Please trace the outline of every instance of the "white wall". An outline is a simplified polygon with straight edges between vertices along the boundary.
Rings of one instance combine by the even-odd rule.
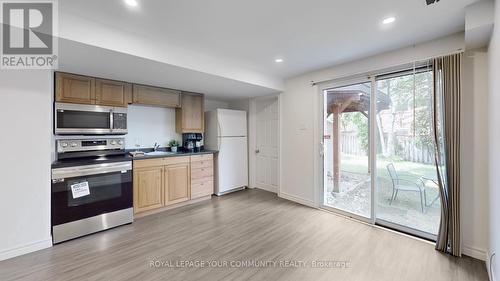
[[[461,174],[461,220],[463,253],[483,260],[487,259],[488,237],[488,185],[489,181],[488,158],[488,66],[486,50],[467,51],[464,56],[463,67],[462,123],[461,130],[462,157]]]
[[[282,125],[281,144],[282,166],[280,178],[282,179],[280,193],[284,197],[301,203],[315,206],[319,206],[319,194],[318,179],[319,173],[314,172],[320,169],[316,166],[319,162],[319,134],[317,134],[319,115],[317,86],[311,86],[311,81],[317,82],[346,77],[358,74],[365,73],[395,66],[456,51],[464,47],[464,34],[460,33],[445,38],[382,54],[353,62],[340,65],[326,69],[305,74],[285,81],[285,90],[281,95],[281,115]]]
[[[14,70],[10,71],[0,70],[0,130],[2,134],[0,138],[0,145],[3,149],[0,164],[0,220],[1,224],[0,239],[0,260],[19,255],[51,246],[50,224],[50,177],[52,126],[52,89],[53,85],[52,72],[47,70]]]
[[[183,138],[181,134],[176,133],[175,128],[175,108],[165,108],[136,105],[129,105],[128,110],[128,134],[125,136],[127,148],[136,148],[136,143],[139,143],[143,147],[152,148],[155,142],[159,143],[162,147],[166,146],[170,140],[175,139],[181,142]],[[229,108],[229,103],[225,101],[206,98],[205,101],[205,111],[209,111],[218,108]]]
[[[489,210],[490,215],[489,220],[489,255],[496,253],[495,259],[491,260],[492,274],[494,277],[490,279],[496,281],[500,280],[500,212],[500,127],[500,111],[498,107],[500,104],[500,4],[496,0],[495,7],[495,25],[493,35],[488,49],[489,57],[488,59],[489,63],[489,128],[490,133],[489,144],[489,197],[490,201]]]
[[[250,99],[237,99],[239,100],[234,100],[229,102],[229,108],[232,109],[237,110],[241,110],[249,112],[250,106]]]
[[[175,139],[181,142],[182,138],[180,134],[176,133],[175,128],[175,108],[166,108],[137,105],[129,105],[128,110],[127,122],[128,128],[128,133],[125,137],[127,148],[136,148],[138,143],[142,147],[152,148],[156,142],[161,146],[165,148],[170,140]]]
[[[218,108],[229,108],[229,103],[226,101],[219,100],[213,99],[205,98],[204,105],[205,109],[205,112],[214,110]]]

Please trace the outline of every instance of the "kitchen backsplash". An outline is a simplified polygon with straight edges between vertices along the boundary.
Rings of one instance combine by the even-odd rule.
[[[128,133],[125,137],[126,144],[126,148],[136,148],[138,144],[141,147],[153,147],[154,143],[157,142],[163,147],[172,139],[177,139],[180,143],[182,139],[181,135],[176,133],[175,128],[175,108],[165,108],[136,105],[129,105],[128,110]]]

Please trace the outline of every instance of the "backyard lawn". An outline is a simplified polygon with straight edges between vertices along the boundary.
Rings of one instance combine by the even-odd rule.
[[[438,230],[440,217],[440,203],[437,199],[432,205],[425,207],[425,211],[422,213],[420,205],[420,196],[418,192],[399,192],[398,196],[391,204],[390,200],[392,193],[392,182],[386,167],[389,163],[393,163],[398,174],[401,177],[413,179],[417,183],[422,176],[431,179],[436,178],[436,171],[434,165],[425,164],[406,161],[393,161],[379,157],[377,159],[377,183],[376,187],[377,197],[377,218],[433,234],[436,234]],[[325,192],[326,204],[336,208],[367,217],[370,216],[371,193],[370,180],[370,176],[367,170],[367,156],[356,156],[343,154],[341,158],[341,186],[344,191],[336,194],[331,192]],[[438,196],[438,190],[436,185],[430,181],[426,181],[427,204]],[[332,191],[332,182],[328,182],[328,190]]]
[[[436,169],[434,165],[425,164],[406,161],[402,161],[387,159],[377,155],[377,177],[390,180],[387,168],[386,167],[389,163],[393,163],[399,175],[419,178],[419,177],[423,176],[427,178],[436,178]],[[368,172],[366,169],[368,161],[368,157],[342,154],[341,159],[341,170],[347,172],[365,174]]]

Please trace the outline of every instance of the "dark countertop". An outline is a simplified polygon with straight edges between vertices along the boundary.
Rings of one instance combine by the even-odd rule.
[[[121,155],[105,156],[91,158],[87,158],[65,159],[56,161],[51,164],[52,169],[82,165],[88,165],[108,163],[128,161],[148,159],[158,158],[173,157],[186,156],[208,154],[214,154],[219,151],[213,150],[203,150],[198,152],[191,152],[181,151],[174,153],[162,155],[148,155],[132,157],[127,150],[126,154]]]
[[[150,155],[138,156],[134,157],[130,156],[131,160],[135,160],[149,159],[156,158],[175,157],[182,156],[201,155],[204,154],[214,154],[218,152],[219,151],[213,150],[201,150],[203,151],[196,152],[192,152],[180,151],[175,153],[171,153],[163,155]]]

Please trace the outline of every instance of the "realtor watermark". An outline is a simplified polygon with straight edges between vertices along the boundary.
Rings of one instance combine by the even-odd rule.
[[[174,269],[185,268],[315,268],[338,269],[344,269],[352,267],[350,261],[325,260],[313,260],[309,261],[299,260],[150,260],[148,264],[150,268],[170,268]]]
[[[10,1],[0,0],[0,21],[2,24],[1,33],[0,68],[5,69],[57,69],[57,3],[55,0],[35,1]]]

